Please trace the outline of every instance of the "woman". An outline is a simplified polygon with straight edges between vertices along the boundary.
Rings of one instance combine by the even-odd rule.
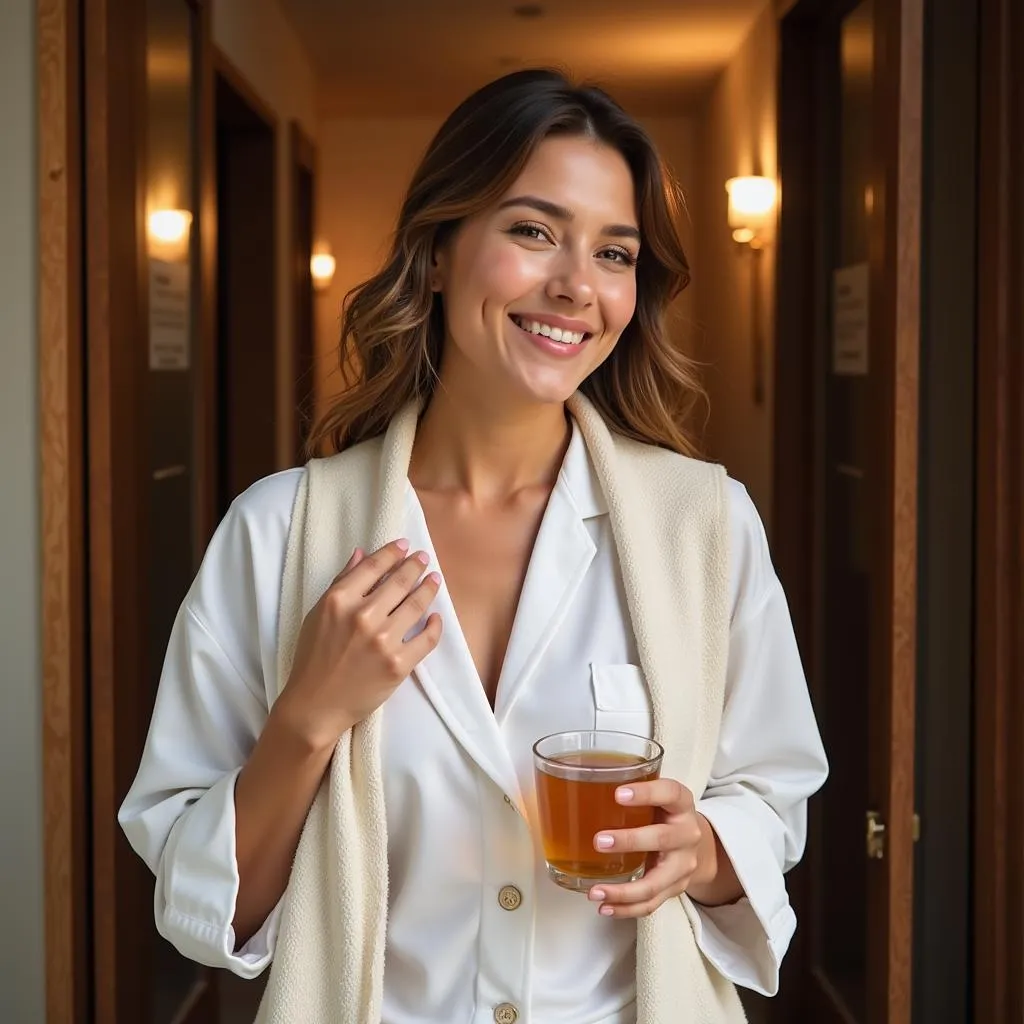
[[[280,1022],[659,1024],[743,1020],[734,982],[771,994],[794,926],[782,875],[802,854],[807,797],[825,780],[825,762],[787,612],[757,515],[743,488],[694,457],[682,425],[697,390],[690,364],[664,330],[666,307],[689,277],[674,225],[675,196],[649,138],[604,92],[531,70],[493,82],[463,103],[439,130],[409,188],[386,267],[349,297],[343,325],[342,365],[359,373],[316,432],[317,449],[340,453],[258,483],[237,499],[217,533],[174,627],[142,766],[119,816],[130,842],[157,875],[156,924],[185,956],[253,978],[274,961],[259,1020]],[[587,899],[552,885],[537,847],[530,746],[549,732],[597,727],[649,734],[665,746],[663,777],[619,796],[656,809],[656,825],[594,836],[595,848],[650,852],[642,880],[592,888]]]

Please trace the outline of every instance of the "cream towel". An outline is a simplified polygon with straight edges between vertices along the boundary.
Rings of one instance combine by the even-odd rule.
[[[698,796],[704,791],[716,749],[724,694],[729,627],[728,588],[728,515],[724,472],[719,468],[613,435],[591,403],[577,393],[568,405],[584,436],[608,504],[639,658],[651,692],[656,737],[665,748],[664,775],[679,779]],[[388,895],[387,842],[378,711],[339,740],[329,772],[308,814],[285,895],[276,952],[256,1024],[380,1024]],[[278,679],[288,680],[301,623],[358,545],[371,552],[404,532],[404,495],[418,412],[412,405],[395,418],[386,434],[331,458],[311,461],[297,495],[289,537],[280,604]],[[696,912],[685,895],[639,922],[636,975],[638,1024],[735,1024],[745,1019],[735,988],[702,957],[692,932]]]

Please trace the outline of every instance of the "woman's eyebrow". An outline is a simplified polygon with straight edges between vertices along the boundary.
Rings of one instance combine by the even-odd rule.
[[[555,219],[565,221],[570,221],[574,220],[574,214],[570,209],[554,202],[531,195],[524,195],[507,198],[500,203],[498,209],[502,210],[514,206],[521,206],[534,209]],[[617,225],[606,225],[602,230],[602,234],[614,237],[627,238],[640,242],[641,238],[639,229],[633,226],[621,224]]]

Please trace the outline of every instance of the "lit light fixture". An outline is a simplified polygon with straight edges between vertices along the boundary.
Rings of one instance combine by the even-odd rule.
[[[734,177],[725,183],[729,198],[728,221],[735,242],[757,249],[762,246],[773,225],[777,194],[777,188],[774,180],[761,176]]]
[[[763,406],[766,394],[766,344],[763,320],[765,313],[762,307],[761,253],[774,227],[777,196],[776,182],[771,178],[760,176],[734,177],[725,183],[728,196],[728,222],[734,240],[749,257],[750,278],[749,283],[752,377],[752,396],[755,406]]]
[[[172,209],[159,209],[151,211],[148,217],[148,231],[151,241],[164,246],[179,246],[187,240],[192,220],[192,213],[186,210]]]
[[[336,260],[330,252],[325,250],[319,250],[312,255],[310,263],[310,270],[314,288],[318,291],[324,291],[330,288],[336,268]]]

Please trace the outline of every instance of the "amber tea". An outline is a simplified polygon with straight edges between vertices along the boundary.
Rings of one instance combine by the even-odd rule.
[[[560,885],[579,892],[599,882],[616,882],[633,880],[643,875],[646,853],[598,852],[594,847],[594,837],[599,831],[640,827],[654,822],[654,808],[622,806],[615,801],[615,789],[625,784],[646,781],[659,777],[662,749],[651,740],[630,734],[606,732],[575,732],[545,738],[535,746],[536,783],[539,819],[549,875]]]

